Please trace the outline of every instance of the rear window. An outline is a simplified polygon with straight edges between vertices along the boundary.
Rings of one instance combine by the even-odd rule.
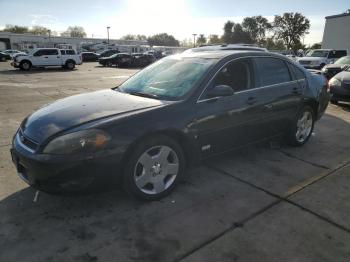
[[[262,57],[258,57],[260,58],[255,58],[255,61],[257,69],[257,73],[258,87],[260,87],[272,85],[291,81],[291,77],[288,69],[287,66],[283,60],[276,58]]]

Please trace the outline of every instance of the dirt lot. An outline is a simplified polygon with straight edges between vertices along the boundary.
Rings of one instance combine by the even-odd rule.
[[[113,87],[135,72],[134,70],[98,67],[96,63],[86,63],[72,72],[59,69],[35,70],[25,73],[13,69],[6,63],[0,63],[0,261],[153,261],[257,261],[261,262],[284,261],[328,261],[333,262],[350,261],[350,106],[344,105],[338,107],[330,105],[325,116],[317,124],[311,141],[302,148],[290,148],[275,142],[248,148],[220,156],[189,172],[187,177],[169,197],[157,202],[146,203],[133,200],[119,190],[93,195],[74,197],[53,196],[41,193],[37,202],[33,202],[34,191],[18,178],[10,158],[9,152],[12,136],[23,118],[34,110],[57,99],[75,94]]]

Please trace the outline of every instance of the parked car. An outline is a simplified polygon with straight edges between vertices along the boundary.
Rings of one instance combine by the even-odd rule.
[[[35,48],[28,54],[19,55],[13,58],[11,65],[16,68],[21,68],[19,69],[27,71],[34,67],[41,67],[60,66],[63,68],[72,70],[76,67],[74,66],[82,64],[82,59],[81,55],[76,54],[75,50],[69,49],[63,50],[65,49],[49,48]]]
[[[331,103],[336,104],[340,101],[350,102],[350,68],[348,68],[348,69],[339,73],[332,78],[329,82],[330,91],[331,95],[331,100],[330,98]]]
[[[132,55],[132,60],[131,65],[135,67],[144,67],[149,65],[156,61],[156,59],[154,56],[154,55],[149,54],[135,53],[133,54]]]
[[[170,193],[184,174],[185,169],[213,155],[281,134],[285,135],[289,143],[295,146],[301,146],[309,140],[316,121],[321,118],[329,102],[325,77],[312,74],[286,57],[265,52],[235,52],[199,52],[166,57],[140,71],[116,88],[78,95],[59,100],[38,110],[24,119],[13,139],[11,154],[19,176],[27,183],[40,190],[56,193],[79,190],[103,183],[109,184],[119,183],[130,193],[143,199],[153,200],[161,198]]]
[[[0,53],[0,61],[5,62],[3,61],[11,60],[11,56],[8,54],[1,52]]]
[[[81,54],[83,62],[94,62],[98,61],[98,60],[100,57],[100,55],[96,53],[92,52],[82,52]]]
[[[105,57],[99,58],[99,64],[103,65],[104,66],[109,66],[109,67],[113,66],[120,67],[124,67],[131,66],[132,64],[133,57],[130,55],[126,53],[118,53],[109,57]]]
[[[333,63],[338,59],[342,57],[347,55],[347,51],[345,50],[320,49],[316,49],[308,52],[305,57],[300,58],[299,57],[298,62],[306,68],[311,69],[321,69],[326,65],[332,63]]]
[[[22,51],[11,49],[6,49],[8,50],[3,50],[2,52],[7,54],[11,56],[11,57],[15,54],[20,53],[24,53]]]
[[[113,55],[114,54],[121,53],[117,50],[106,50],[100,53],[100,58],[107,57],[109,57]]]
[[[322,72],[326,75],[327,79],[330,79],[340,72],[349,68],[350,68],[350,56],[344,56],[336,61],[332,64],[329,64],[327,65],[322,68]]]

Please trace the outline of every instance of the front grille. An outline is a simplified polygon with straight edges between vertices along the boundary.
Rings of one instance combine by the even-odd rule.
[[[26,137],[23,133],[21,129],[19,129],[18,133],[18,137],[21,143],[28,148],[34,151],[37,149],[38,145],[39,144],[34,141]]]
[[[311,64],[311,61],[306,61],[302,60],[298,62],[303,65],[307,65]]]

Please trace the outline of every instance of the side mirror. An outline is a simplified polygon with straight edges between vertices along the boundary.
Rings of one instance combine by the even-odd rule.
[[[232,88],[230,86],[226,85],[220,85],[216,86],[207,92],[207,96],[208,98],[221,97],[230,96],[234,94],[234,92]]]

